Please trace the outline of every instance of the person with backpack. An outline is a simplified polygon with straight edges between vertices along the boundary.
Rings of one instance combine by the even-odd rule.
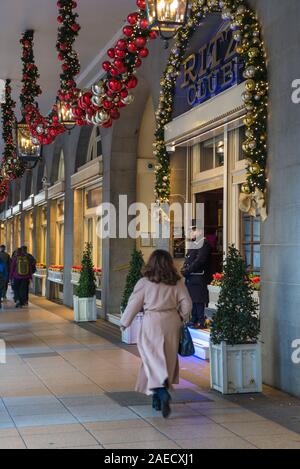
[[[0,258],[0,309],[2,309],[2,298],[4,297],[6,290],[6,286],[8,283],[8,271],[6,263]]]
[[[13,281],[16,306],[17,308],[21,308],[26,305],[27,301],[28,291],[30,281],[32,278],[32,265],[28,256],[24,252],[20,247],[17,252],[12,261],[11,269],[10,274],[10,280]]]

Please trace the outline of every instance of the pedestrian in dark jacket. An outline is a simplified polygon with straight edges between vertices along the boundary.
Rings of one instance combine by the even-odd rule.
[[[36,260],[32,254],[28,253],[28,249],[25,245],[21,247],[23,254],[27,256],[29,260],[31,267],[31,272],[33,275],[36,271]],[[26,299],[26,304],[28,304],[29,300],[29,292],[30,282],[28,282],[28,285]]]
[[[182,271],[182,273],[186,280],[186,285],[190,294],[193,303],[192,320],[192,327],[201,329],[205,329],[205,308],[209,301],[208,285],[212,250],[211,246],[208,241],[204,238],[202,229],[193,224],[191,234],[191,244],[186,256],[184,265]]]
[[[5,264],[7,272],[9,275],[11,263],[11,259],[9,255],[6,251],[6,247],[3,245],[1,245],[0,248],[0,261],[1,261]],[[5,285],[5,286],[2,291],[2,297],[0,298],[6,299],[7,295],[8,286],[8,274],[7,277]]]
[[[0,309],[2,309],[2,297],[3,299],[5,289],[8,282],[8,272],[6,263],[4,263],[0,258]]]

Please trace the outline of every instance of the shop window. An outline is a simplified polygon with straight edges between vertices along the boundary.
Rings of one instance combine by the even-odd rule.
[[[102,192],[101,188],[98,188],[87,192],[87,209],[97,208],[101,203],[102,199]]]
[[[242,250],[249,272],[255,274],[260,274],[261,256],[261,251],[260,244],[261,236],[260,232],[261,228],[260,216],[252,217],[246,214],[242,214]]]
[[[97,158],[102,156],[102,145],[100,129],[98,128],[94,128],[94,129],[91,136],[89,148],[88,153],[88,161],[91,161]]]
[[[218,136],[200,143],[200,172],[203,172],[224,166],[224,133]]]

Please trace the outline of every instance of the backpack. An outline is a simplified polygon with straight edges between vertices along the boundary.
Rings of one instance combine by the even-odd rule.
[[[16,271],[18,276],[21,277],[28,277],[30,273],[30,262],[28,257],[26,256],[18,256],[17,258],[17,262]]]

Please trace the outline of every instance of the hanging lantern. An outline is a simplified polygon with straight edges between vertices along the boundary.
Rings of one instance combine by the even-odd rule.
[[[29,126],[26,122],[24,118],[20,123],[17,124],[17,144],[18,156],[20,160],[24,163],[27,169],[33,169],[37,164],[40,160],[41,156],[41,146],[38,140],[31,137]]]
[[[76,121],[74,118],[73,111],[71,105],[62,100],[58,99],[57,102],[57,110],[59,121],[65,128],[66,130],[71,131],[76,125]]]
[[[191,0],[147,0],[147,8],[149,25],[151,29],[158,30],[162,38],[166,41],[172,39],[176,34],[179,28],[180,28],[186,24],[191,3]]]

